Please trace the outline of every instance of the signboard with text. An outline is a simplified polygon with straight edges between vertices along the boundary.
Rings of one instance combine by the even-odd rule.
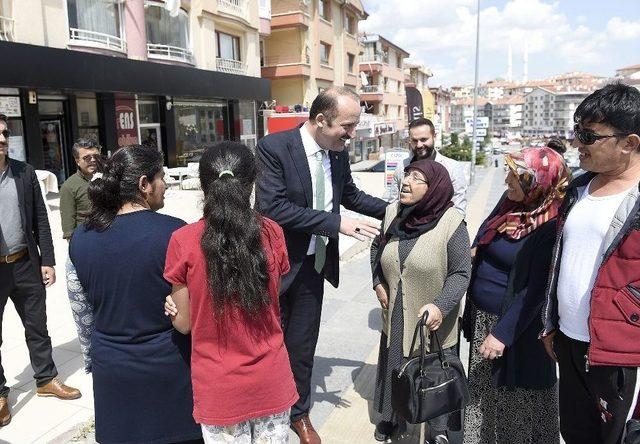
[[[117,136],[118,149],[125,146],[139,143],[138,139],[138,135],[135,100],[131,99],[116,99],[115,102]]]
[[[403,168],[403,162],[409,155],[409,151],[387,151],[385,154],[385,186],[387,189],[395,186],[393,180],[394,175],[398,168]]]

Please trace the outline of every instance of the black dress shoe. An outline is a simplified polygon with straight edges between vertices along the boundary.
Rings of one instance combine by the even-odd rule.
[[[385,442],[390,441],[392,435],[397,425],[392,422],[388,421],[380,421],[376,426],[374,433],[374,440],[381,442]]]

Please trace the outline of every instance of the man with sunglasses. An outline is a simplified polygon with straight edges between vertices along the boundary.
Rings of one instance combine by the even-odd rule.
[[[621,84],[610,84],[592,93],[576,108],[573,146],[579,150],[580,167],[587,171],[569,185],[557,219],[557,234],[547,289],[547,301],[543,313],[544,329],[541,336],[548,354],[559,363],[560,430],[567,444],[613,444],[622,442],[626,424],[635,409],[640,381],[638,370],[640,364],[640,90]]]
[[[52,358],[52,347],[46,324],[46,288],[55,283],[55,262],[53,245],[47,212],[34,169],[31,165],[8,158],[8,140],[10,136],[7,117],[0,114],[0,301],[0,345],[2,334],[2,317],[7,300],[11,299],[24,327],[27,346],[36,382],[38,396],[50,396],[62,399],[74,399],[82,396],[78,390],[65,385],[58,379],[56,367]],[[11,420],[8,398],[9,390],[2,366],[0,364],[0,427],[6,426]]]
[[[60,189],[60,210],[63,234],[63,238],[70,240],[73,232],[79,224],[83,222],[90,209],[90,202],[88,196],[88,186],[93,176],[98,170],[100,162],[100,157],[101,147],[97,142],[91,139],[81,139],[76,141],[72,148],[73,155],[78,168],[77,172],[66,180]]]

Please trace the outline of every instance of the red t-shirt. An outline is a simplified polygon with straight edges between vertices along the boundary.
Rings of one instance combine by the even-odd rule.
[[[281,412],[292,406],[298,397],[281,328],[278,292],[281,276],[289,271],[288,257],[282,229],[273,221],[263,217],[262,232],[262,242],[266,257],[269,276],[268,293],[271,298],[271,304],[258,321],[253,321],[234,306],[226,309],[222,318],[215,313],[207,282],[206,265],[200,242],[205,226],[204,219],[186,226],[174,232],[168,245],[164,276],[170,283],[187,286],[189,292],[192,345],[191,368],[194,403],[194,418],[198,423],[214,425],[228,425]]]

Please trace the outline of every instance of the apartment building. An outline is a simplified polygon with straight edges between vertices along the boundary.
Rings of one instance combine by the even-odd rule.
[[[440,148],[446,144],[450,137],[451,129],[451,103],[452,99],[450,90],[440,87],[429,88],[434,100],[434,112],[433,121],[436,132],[436,137],[435,144],[436,148]]]
[[[259,51],[260,35],[269,31],[263,0],[211,0],[172,2],[140,0],[0,0],[0,48],[5,64],[0,73],[0,112],[10,115],[10,151],[12,157],[30,162],[37,168],[50,170],[62,181],[76,170],[70,148],[77,137],[96,137],[107,152],[130,143],[142,143],[162,150],[169,166],[182,165],[198,159],[204,144],[227,139],[238,140],[254,146],[259,135],[256,106],[270,97],[269,81],[260,78]]]
[[[492,109],[492,121],[489,123],[493,133],[501,137],[514,138],[520,138],[523,124],[523,118],[524,96],[516,95],[496,100],[490,102]]]
[[[523,136],[544,137],[557,136],[569,139],[573,137],[573,113],[578,106],[592,91],[577,91],[557,86],[555,89],[537,88],[525,96],[523,120]]]
[[[272,96],[277,105],[303,108],[309,108],[313,100],[319,92],[332,86],[344,86],[357,90],[359,81],[357,59],[360,49],[357,37],[358,33],[358,22],[365,19],[367,15],[360,0],[271,0],[271,33],[263,39],[260,54],[262,77],[271,80]]]
[[[458,134],[465,132],[465,123],[466,119],[473,119],[474,98],[460,98],[451,100],[451,132]],[[477,117],[489,117],[491,122],[492,109],[491,111],[491,103],[486,99],[478,96],[477,101]]]
[[[377,34],[361,34],[360,39],[364,47],[359,60],[359,70],[363,76],[363,85],[360,91],[362,104],[366,114],[372,115],[367,126],[359,128],[357,141],[367,147],[363,151],[369,152],[369,157],[380,149],[387,149],[401,146],[406,131],[406,107],[404,59],[408,57],[409,53],[388,40]]]

